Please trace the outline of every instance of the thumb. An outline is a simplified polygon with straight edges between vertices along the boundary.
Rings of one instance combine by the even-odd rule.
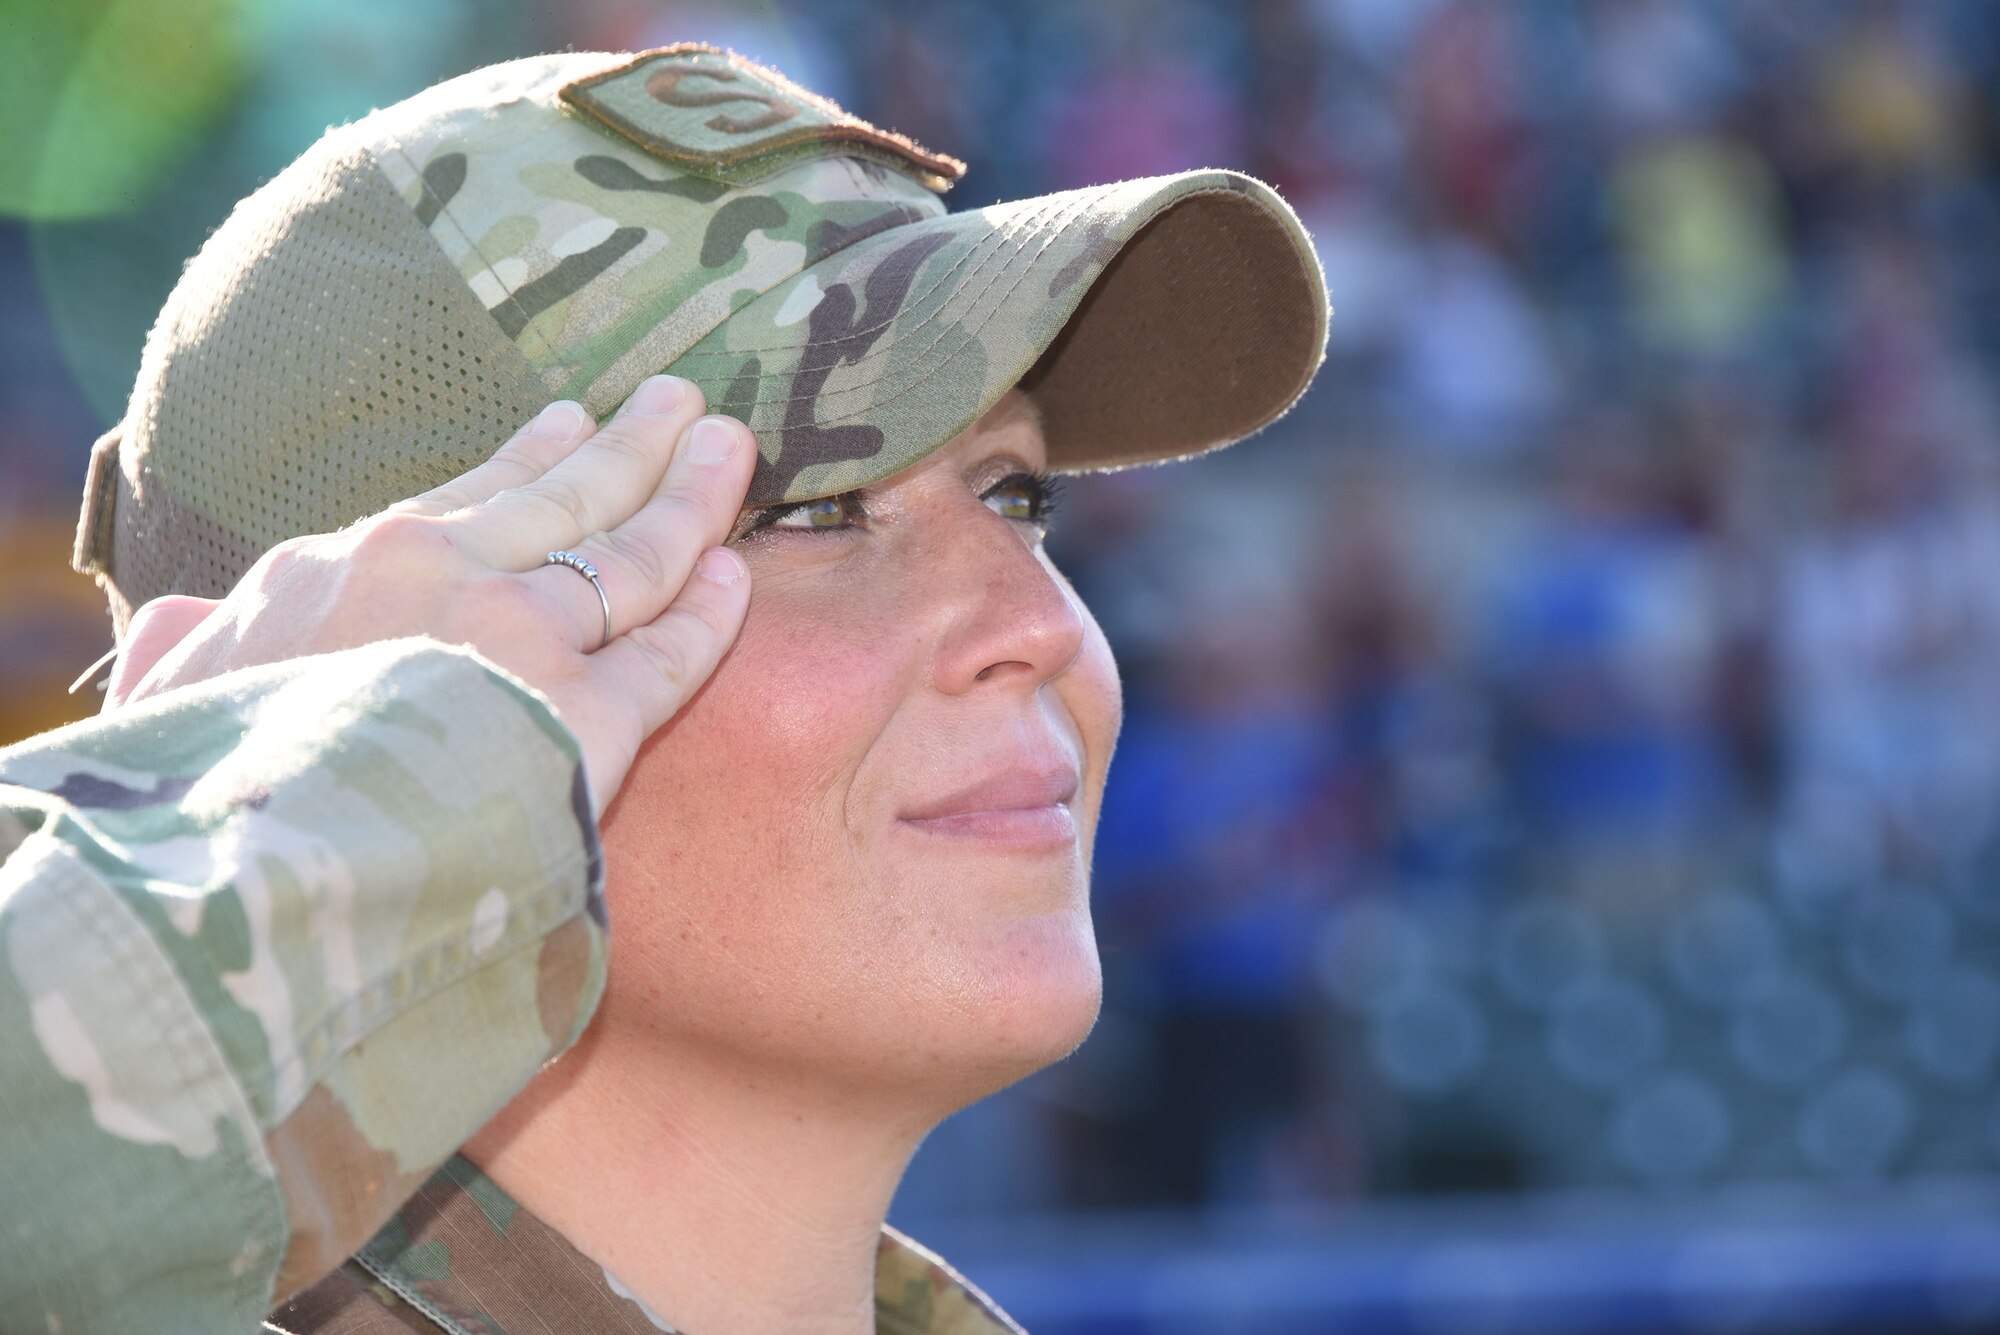
[[[188,595],[165,595],[143,604],[134,614],[124,644],[109,679],[103,708],[107,711],[123,704],[150,669],[199,625],[221,602]]]

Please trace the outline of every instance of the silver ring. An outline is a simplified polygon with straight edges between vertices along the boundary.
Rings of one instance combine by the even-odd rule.
[[[551,551],[546,556],[545,565],[556,564],[567,566],[588,578],[595,588],[602,607],[603,617],[603,640],[597,648],[601,649],[607,645],[612,637],[612,615],[608,597],[600,581],[598,572],[588,561],[568,551]]]

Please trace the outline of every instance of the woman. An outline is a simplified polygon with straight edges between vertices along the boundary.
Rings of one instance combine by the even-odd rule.
[[[131,651],[113,686],[145,711],[186,692],[348,658],[373,683],[412,663],[367,645],[413,634],[467,646],[544,694],[579,750],[584,893],[545,913],[530,987],[341,989],[332,964],[289,968],[281,998],[242,985],[212,1007],[281,1056],[275,1085],[244,1081],[285,1211],[230,1267],[240,1289],[281,1300],[363,1250],[271,1320],[281,1329],[469,1329],[522,1322],[703,1331],[1006,1330],[1005,1319],[881,1225],[896,1182],[920,1138],[946,1114],[1068,1053],[1094,1020],[1100,983],[1086,904],[1090,843],[1120,713],[1116,673],[1101,633],[1040,547],[1051,471],[1175,457],[1247,435],[1297,398],[1324,350],[1325,292],[1298,222],[1265,187],[1225,172],[1192,173],[950,216],[936,198],[959,168],[725,53],[684,46],[632,57],[558,56],[480,71],[339,132],[239,209],[192,265],[151,339],[132,414],[96,453],[78,560],[104,577]],[[493,827],[468,814],[435,821],[425,891],[471,922],[464,954],[514,940],[534,895],[457,864]],[[579,397],[458,478],[479,413],[435,420],[436,395],[463,393],[485,414],[564,386]],[[458,1048],[524,1029],[576,1050],[494,1113],[470,1084],[519,1089],[523,1042],[502,1062],[462,1062]],[[337,959],[272,888],[252,945]],[[297,1017],[375,998],[379,1012],[311,1050]],[[602,884],[619,946],[604,969],[593,803],[602,814]],[[472,1139],[371,1241],[440,1155],[424,1148]],[[648,378],[600,433],[590,427],[649,364],[679,374]],[[378,722],[404,703],[387,687],[368,695]],[[370,836],[351,835],[336,852],[368,862]],[[366,897],[369,877],[340,876],[338,894]],[[217,606],[153,597],[231,591]],[[83,1069],[44,1033],[52,1067]],[[705,416],[704,388],[740,420]]]

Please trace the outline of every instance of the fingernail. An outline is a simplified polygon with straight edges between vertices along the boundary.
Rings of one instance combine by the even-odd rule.
[[[725,421],[713,418],[703,418],[693,426],[688,447],[689,459],[698,464],[719,464],[731,459],[738,446],[738,436],[735,428]]]
[[[710,548],[697,562],[696,570],[704,578],[719,585],[728,586],[737,582],[745,572],[745,567],[739,557],[724,548]]]
[[[525,435],[556,441],[571,440],[583,427],[589,418],[581,405],[572,401],[562,400],[549,404],[525,427]]]
[[[675,376],[659,375],[644,380],[626,401],[623,411],[635,415],[664,415],[678,408],[685,399],[687,382]]]

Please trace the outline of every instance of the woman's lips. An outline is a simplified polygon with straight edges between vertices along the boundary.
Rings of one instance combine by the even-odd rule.
[[[1069,805],[1077,791],[1081,777],[1074,766],[1051,757],[1039,763],[1027,763],[996,770],[927,806],[900,815],[898,823],[928,835],[965,842],[977,842],[1027,850],[1067,848],[1076,841],[1076,825]]]
[[[1042,806],[963,812],[934,817],[901,819],[898,823],[924,834],[958,842],[989,844],[1024,851],[1067,849],[1076,842],[1077,832],[1071,810],[1065,802]]]

